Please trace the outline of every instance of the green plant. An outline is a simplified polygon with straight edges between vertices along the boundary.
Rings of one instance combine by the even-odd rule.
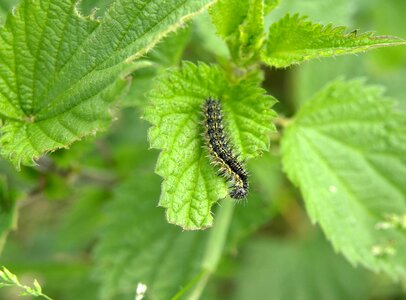
[[[32,288],[28,286],[21,284],[18,279],[16,275],[12,274],[7,268],[3,267],[3,269],[0,273],[0,287],[9,286],[14,286],[19,288],[25,291],[21,294],[25,296],[31,295],[35,297],[42,297],[46,299],[50,300],[52,299],[42,293],[42,289],[37,280],[34,280],[33,285],[34,287]]]
[[[49,279],[49,294],[58,299],[88,299],[99,295],[101,299],[139,299],[197,299],[203,296],[215,299],[221,288],[208,284],[212,277],[234,266],[224,257],[270,226],[270,221],[289,223],[295,233],[302,225],[308,237],[290,243],[262,240],[247,248],[247,253],[277,253],[279,259],[301,262],[316,257],[319,248],[321,261],[335,265],[333,255],[320,236],[302,218],[292,217],[291,210],[299,215],[302,210],[295,200],[300,197],[294,186],[300,190],[310,221],[318,224],[333,247],[352,263],[402,281],[406,279],[406,114],[379,86],[367,84],[365,79],[335,79],[299,105],[289,103],[289,96],[273,94],[273,86],[267,85],[267,75],[277,77],[276,68],[289,72],[287,68],[315,59],[360,53],[377,48],[406,44],[405,40],[392,36],[378,36],[331,25],[320,25],[299,14],[286,14],[276,21],[277,7],[285,5],[276,0],[165,1],[147,0],[84,1],[79,8],[75,0],[22,0],[8,17],[0,31],[0,154],[21,172],[17,173],[3,160],[1,167],[5,179],[0,182],[1,217],[0,226],[2,241],[15,225],[18,204],[40,214],[49,215],[49,219],[29,221],[40,225],[23,227],[33,239],[28,251],[38,258],[38,265],[46,264],[43,256],[63,252],[73,256],[73,261],[60,260],[40,272],[67,283],[65,289]],[[252,186],[247,199],[237,204],[227,198],[227,183],[212,163],[203,138],[202,105],[209,96],[222,102],[226,131],[236,151],[247,164]],[[351,293],[335,293],[333,281],[356,274],[345,262],[337,261],[337,272],[325,277],[325,286],[337,300]],[[6,252],[3,256],[18,269],[27,268],[24,251]],[[368,289],[348,285],[359,298],[369,298]],[[86,14],[78,12],[94,6],[108,7],[105,11]],[[359,285],[369,286],[369,275],[360,270]],[[236,297],[258,293],[243,285]],[[276,299],[297,299],[282,288]],[[311,83],[322,79],[317,70],[307,74]],[[147,124],[139,119],[149,121],[149,146],[162,152],[147,151]],[[80,257],[90,250],[93,254],[94,264]],[[309,299],[325,296],[316,288],[316,295],[305,292]],[[21,236],[9,244],[17,249]],[[40,289],[30,290],[16,282],[19,286],[43,296]],[[310,291],[321,278],[308,283]],[[239,272],[235,280],[244,280],[245,274]],[[118,120],[103,134],[110,126],[113,116]],[[248,274],[254,271],[242,263]],[[269,261],[264,266],[275,266],[275,262]],[[198,233],[182,230],[205,230]],[[302,269],[312,268],[306,262]],[[196,15],[193,25],[188,21]],[[37,201],[44,198],[55,201]]]

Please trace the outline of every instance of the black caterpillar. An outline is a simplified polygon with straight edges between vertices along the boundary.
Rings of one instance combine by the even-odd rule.
[[[248,174],[244,168],[243,163],[239,161],[238,156],[233,153],[228,136],[224,132],[220,101],[209,98],[204,104],[203,111],[205,118],[204,127],[205,125],[205,134],[207,146],[215,164],[220,167],[220,174],[226,177],[228,181],[232,183],[229,193],[230,197],[234,199],[242,199],[248,194]]]

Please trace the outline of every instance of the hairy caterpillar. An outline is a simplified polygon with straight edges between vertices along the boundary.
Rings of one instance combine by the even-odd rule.
[[[248,174],[244,168],[243,163],[238,160],[238,155],[234,154],[228,136],[224,133],[221,106],[220,101],[210,98],[206,100],[203,106],[203,111],[205,119],[204,125],[205,129],[205,134],[207,146],[211,156],[215,164],[220,167],[220,175],[224,175],[231,184],[231,189],[229,192],[230,197],[234,199],[242,199],[248,194]]]

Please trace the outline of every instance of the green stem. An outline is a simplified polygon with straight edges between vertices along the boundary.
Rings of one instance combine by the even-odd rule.
[[[204,256],[202,263],[203,274],[190,295],[188,299],[191,300],[198,300],[203,292],[204,289],[210,277],[216,270],[222,255],[233,213],[234,207],[234,202],[228,199],[221,202],[221,206],[219,209],[214,226],[211,230]]]

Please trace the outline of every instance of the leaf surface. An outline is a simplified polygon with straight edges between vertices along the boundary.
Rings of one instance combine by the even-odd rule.
[[[9,14],[5,25],[0,32],[0,117],[4,123],[1,129],[0,146],[1,154],[12,161],[18,168],[20,164],[32,164],[33,160],[45,153],[60,148],[65,148],[74,142],[107,126],[111,118],[109,114],[109,105],[126,84],[122,77],[130,72],[131,67],[128,63],[146,53],[159,40],[186,20],[209,4],[210,0],[178,0],[165,2],[154,0],[116,0],[100,21],[80,16],[76,9],[76,0],[23,0],[18,6],[13,14]]]
[[[150,96],[152,105],[145,110],[145,118],[153,125],[149,134],[151,147],[163,150],[157,163],[156,172],[164,178],[161,196],[159,204],[167,209],[167,217],[169,222],[179,225],[186,229],[202,229],[212,225],[211,207],[219,199],[224,198],[227,194],[227,187],[224,178],[217,175],[217,170],[211,163],[205,144],[202,108],[204,102],[210,97],[218,99],[222,102],[225,130],[229,135],[236,152],[245,160],[256,156],[269,148],[269,133],[273,130],[272,119],[274,114],[271,108],[275,101],[272,97],[264,95],[264,90],[258,87],[258,79],[251,79],[243,80],[237,84],[230,83],[219,68],[203,64],[195,65],[186,62],[180,70],[171,70],[160,76]]]
[[[155,200],[159,195],[159,178],[155,175],[150,175],[137,172],[131,179],[115,188],[113,200],[107,208],[107,223],[100,242],[95,253],[97,268],[95,273],[100,281],[101,285],[101,299],[133,299],[139,282],[147,286],[146,297],[150,299],[171,299],[176,293],[199,273],[202,254],[205,248],[205,232],[184,232],[180,229],[166,223],[162,216],[161,209],[157,209]]]
[[[339,55],[361,53],[375,48],[399,45],[406,45],[406,41],[397,37],[385,36],[375,36],[371,33],[358,34],[356,30],[349,33],[345,33],[346,27],[334,27],[330,24],[326,26],[314,23],[296,14],[292,16],[288,14],[270,27],[267,40],[264,45],[262,53],[262,60],[268,65],[280,68],[303,62],[312,59],[324,57],[333,57]]]
[[[348,81],[336,81],[328,86],[304,105],[287,129],[282,141],[282,156],[284,168],[292,181],[301,189],[308,212],[313,222],[319,223],[328,238],[337,250],[341,251],[352,263],[360,263],[374,271],[383,271],[396,278],[406,276],[406,226],[402,222],[406,216],[406,119],[405,114],[395,110],[393,102],[382,95],[382,90],[376,87],[366,86],[361,80]]]
[[[248,299],[261,299],[270,294],[274,300],[305,300],[324,299],[339,300],[343,299],[356,300],[365,300],[370,299],[372,289],[367,272],[352,267],[341,257],[334,253],[329,245],[321,238],[308,237],[305,241],[298,239],[263,239],[252,240],[240,251],[241,255],[240,260],[241,266],[236,275],[236,287],[233,299],[239,300]]]

